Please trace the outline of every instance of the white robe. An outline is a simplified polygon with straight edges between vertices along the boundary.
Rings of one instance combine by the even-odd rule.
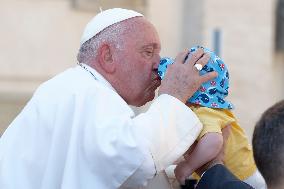
[[[87,71],[79,66],[67,70],[41,85],[36,91],[31,99],[1,137],[0,142],[0,189],[109,189],[127,187],[133,188],[146,185],[149,180],[153,178],[156,172],[161,172],[183,154],[198,136],[202,126],[200,122],[193,112],[177,99],[171,96],[164,94],[155,99],[146,113],[135,116],[133,111],[104,78],[94,70],[88,67],[94,75],[96,79]]]

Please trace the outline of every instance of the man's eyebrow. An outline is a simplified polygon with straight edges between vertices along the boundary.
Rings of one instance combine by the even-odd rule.
[[[155,49],[159,48],[159,45],[156,43],[151,43],[149,44],[144,45],[143,44],[142,49],[150,48],[148,47],[153,47]]]

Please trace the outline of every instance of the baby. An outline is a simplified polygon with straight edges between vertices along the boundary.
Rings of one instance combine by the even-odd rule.
[[[221,129],[231,124],[231,133],[227,141],[225,151],[225,157],[224,162],[227,168],[237,177],[257,189],[265,189],[266,187],[265,182],[256,167],[253,157],[252,150],[244,131],[239,125],[234,115],[231,111],[233,109],[233,105],[224,98],[228,95],[229,83],[229,74],[226,66],[221,59],[208,49],[201,47],[194,47],[190,49],[189,56],[190,56],[199,48],[203,48],[205,52],[210,54],[210,59],[206,65],[201,69],[200,74],[202,75],[208,72],[216,71],[219,75],[215,79],[202,84],[198,91],[189,99],[186,104],[199,118],[203,125],[203,129],[198,137],[196,146],[187,154],[185,154],[185,160],[178,165],[175,170],[175,175],[180,184],[184,184],[186,178],[190,176],[194,171],[213,159],[219,152],[223,144],[223,139]],[[158,70],[159,75],[163,79],[165,73],[168,65],[174,63],[174,60],[170,58],[162,58]]]

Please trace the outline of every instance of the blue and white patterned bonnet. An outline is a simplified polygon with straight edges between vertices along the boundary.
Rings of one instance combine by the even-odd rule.
[[[200,75],[204,75],[206,73],[214,71],[218,72],[218,76],[212,80],[202,84],[201,86],[188,101],[193,104],[197,104],[206,107],[212,108],[229,109],[233,109],[233,105],[228,101],[225,100],[225,98],[228,94],[229,84],[229,73],[227,67],[221,59],[213,52],[206,48],[201,47],[203,48],[205,52],[210,54],[210,59],[206,65],[202,69],[200,72]],[[166,57],[161,59],[159,64],[158,71],[159,76],[160,76],[162,80],[167,70],[167,66],[174,63],[174,59]],[[190,53],[194,53],[199,47],[194,47],[190,49]]]

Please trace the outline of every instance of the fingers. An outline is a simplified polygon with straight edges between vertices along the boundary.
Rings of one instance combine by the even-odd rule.
[[[218,73],[214,71],[215,72],[210,72],[205,74],[199,77],[202,79],[200,79],[201,83],[204,83],[208,81],[213,79],[218,76]]]
[[[202,54],[204,55],[194,64],[201,64],[203,68],[206,64],[207,64],[210,59],[210,54],[206,53]]]
[[[203,52],[205,51],[201,48],[199,48],[193,53],[189,53],[189,50],[187,49],[180,53],[178,55],[175,60],[176,63],[180,63],[181,64],[185,63],[189,65],[193,66],[195,64],[201,64],[203,66],[207,64],[207,63],[210,59],[210,54]],[[185,59],[186,57],[187,56],[188,56],[186,60]],[[185,62],[183,61],[185,60]]]
[[[196,63],[197,63],[198,60],[202,57],[203,57],[204,53],[204,50],[202,48],[198,48],[197,51],[196,51],[193,53],[191,53],[189,54],[187,59],[185,63],[186,63],[192,66]]]
[[[185,49],[185,50],[178,54],[176,58],[175,59],[175,63],[179,64],[183,64],[185,59],[189,52],[188,49]]]

